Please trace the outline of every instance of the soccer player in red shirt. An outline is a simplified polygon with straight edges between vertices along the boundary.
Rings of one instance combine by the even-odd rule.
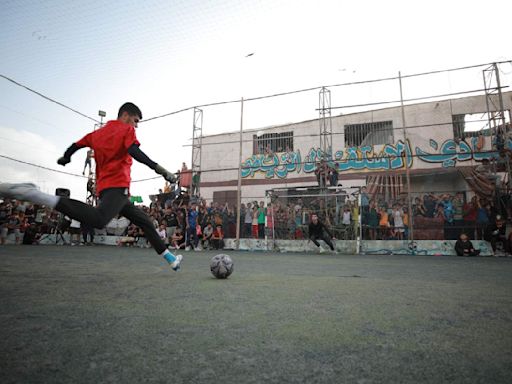
[[[132,163],[132,158],[146,165],[169,181],[174,182],[174,175],[161,166],[149,159],[147,155],[140,150],[140,144],[136,138],[135,129],[142,118],[142,114],[139,108],[133,103],[125,103],[120,107],[117,120],[109,121],[101,128],[90,133],[69,147],[57,162],[63,166],[69,163],[73,154],[81,148],[88,147],[94,151],[97,179],[96,192],[99,198],[99,203],[97,207],[93,207],[82,202],[68,198],[43,193],[34,184],[28,183],[18,184],[0,183],[0,196],[26,201],[48,206],[86,225],[102,229],[113,217],[120,214],[142,229],[146,237],[155,249],[170,265],[173,270],[178,271],[181,264],[182,256],[172,254],[161,239],[148,216],[144,212],[133,205],[129,200],[130,170]]]

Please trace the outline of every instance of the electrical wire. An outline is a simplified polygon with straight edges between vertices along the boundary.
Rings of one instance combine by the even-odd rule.
[[[394,77],[389,77],[376,79],[334,84],[323,86],[318,86],[310,88],[278,93],[262,96],[243,99],[243,102],[246,102],[264,99],[282,96],[307,92],[324,88],[330,88],[365,84],[386,81],[396,80],[400,78],[396,76]],[[499,62],[482,64],[432,71],[407,75],[402,75],[401,78],[408,78],[455,71],[478,68],[495,64],[512,63],[512,60],[508,60]],[[151,121],[172,115],[195,108],[203,108],[209,106],[223,105],[224,104],[240,103],[242,99],[225,101],[204,104],[190,107],[156,116],[141,121],[141,123]]]
[[[100,121],[74,109],[66,105],[47,96],[37,91],[33,90],[33,89],[14,80],[0,73],[0,77],[4,78],[4,79],[37,95],[49,101],[58,105],[79,115],[93,121],[97,123],[100,123]]]
[[[79,174],[76,174],[68,172],[62,171],[47,167],[17,159],[4,155],[0,154],[0,158],[8,159],[9,160],[23,164],[46,170],[49,171],[67,175],[77,177],[83,178],[87,179],[87,177]]]

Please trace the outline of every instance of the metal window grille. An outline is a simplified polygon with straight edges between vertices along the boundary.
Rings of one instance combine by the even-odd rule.
[[[272,153],[279,152],[289,152],[294,150],[293,141],[293,131],[288,132],[280,133],[272,133],[264,134],[259,137],[255,135],[253,136],[254,144],[253,146],[254,154],[262,154],[272,152]]]
[[[350,147],[355,146],[359,146],[387,144],[391,144],[394,142],[393,127],[393,121],[384,121],[382,122],[377,122],[345,125],[345,146]]]

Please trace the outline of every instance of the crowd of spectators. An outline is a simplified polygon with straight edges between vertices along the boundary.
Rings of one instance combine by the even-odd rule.
[[[471,241],[475,239],[489,241],[494,251],[500,246],[505,252],[512,252],[512,238],[505,229],[510,208],[507,203],[496,207],[493,201],[473,196],[468,200],[465,192],[416,195],[409,204],[407,193],[392,198],[368,194],[365,186],[351,195],[338,186],[332,189],[323,190],[322,194],[290,197],[274,195],[266,205],[263,201],[242,202],[239,222],[241,238],[309,239],[308,227],[314,214],[329,228],[335,238],[351,240],[361,234],[363,240],[409,240],[410,232],[414,229],[414,239]],[[237,230],[237,208],[235,204],[209,202],[197,196],[190,196],[187,191],[166,184],[163,190],[153,196],[149,206],[139,205],[152,219],[160,236],[170,248],[193,250],[224,248],[224,238],[235,238]],[[55,211],[44,207],[12,200],[0,201],[0,244],[4,244],[8,235],[13,236],[16,244],[37,244],[49,234],[54,234],[64,241],[64,234],[70,234],[70,244],[93,244],[95,235],[113,235],[121,237],[120,245],[149,246],[142,230],[121,216],[115,217],[102,231],[85,227]]]

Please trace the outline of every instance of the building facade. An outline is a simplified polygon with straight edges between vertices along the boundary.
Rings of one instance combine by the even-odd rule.
[[[480,164],[483,159],[497,158],[498,154],[493,150],[498,130],[508,139],[508,133],[504,131],[510,126],[512,103],[512,92],[505,92],[503,96],[505,127],[496,126],[495,115],[492,110],[488,114],[487,98],[483,95],[406,105],[404,109],[404,123],[400,106],[331,117],[332,131],[332,147],[329,165],[338,171],[340,183],[345,187],[366,185],[370,183],[389,184],[385,176],[401,176],[400,181],[393,179],[404,189],[403,175],[409,173],[411,184],[411,192],[442,191],[470,190],[471,186],[461,173],[455,171]],[[320,121],[316,119],[297,123],[244,131],[242,135],[242,201],[261,200],[268,189],[291,188],[318,185],[315,171],[323,154],[320,145]],[[200,195],[208,200],[231,201],[236,198],[239,168],[240,132],[203,136],[202,141]]]

